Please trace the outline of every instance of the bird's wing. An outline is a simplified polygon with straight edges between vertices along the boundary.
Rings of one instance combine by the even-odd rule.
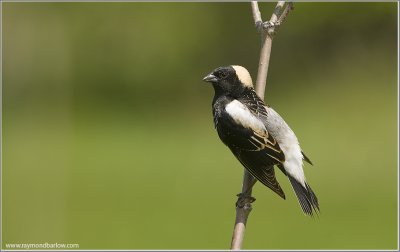
[[[256,147],[256,151],[260,151],[260,154],[264,154],[264,153],[270,157],[271,158],[275,160],[274,164],[277,164],[285,162],[285,158],[284,154],[276,140],[265,130],[264,132],[259,132],[253,131],[253,136],[251,136],[249,140],[251,144]]]
[[[261,106],[256,106],[248,100],[248,104],[243,103],[239,100],[234,100],[225,107],[229,120],[222,120],[225,122],[217,125],[224,128],[220,130],[217,128],[219,134],[226,134],[226,143],[230,148],[233,153],[247,170],[257,179],[276,193],[283,198],[286,198],[284,193],[275,177],[274,165],[281,164],[285,161],[285,156],[278,143],[267,130],[263,122],[260,118],[257,113],[266,113],[265,108]]]
[[[307,157],[303,151],[301,151],[302,155],[304,160],[311,165],[313,165],[312,161]]]
[[[283,191],[275,177],[274,165],[273,163],[267,164],[271,161],[266,156],[259,152],[241,150],[236,148],[231,148],[231,150],[244,167],[258,180],[263,184],[279,195],[281,197],[285,200],[285,195]]]
[[[247,106],[250,111],[256,116],[260,118],[266,117],[267,115],[267,111],[265,108],[265,104],[263,100],[252,90],[245,92],[245,94],[238,99],[240,102]]]
[[[231,144],[230,145],[240,150],[247,151],[252,151],[257,153],[260,155],[267,155],[271,160],[268,164],[277,164],[285,162],[285,156],[278,143],[267,130],[262,120],[254,114],[247,104],[243,104],[241,101],[235,100],[226,106],[226,110],[230,117],[235,123],[229,126],[229,132]],[[263,111],[259,113],[266,113],[264,108],[261,105]],[[220,131],[226,131],[225,129]]]

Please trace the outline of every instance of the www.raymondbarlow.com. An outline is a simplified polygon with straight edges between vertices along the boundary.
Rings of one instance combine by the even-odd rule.
[[[47,242],[43,243],[9,243],[5,244],[5,248],[8,249],[79,249],[79,244],[75,244],[57,243],[50,243]]]

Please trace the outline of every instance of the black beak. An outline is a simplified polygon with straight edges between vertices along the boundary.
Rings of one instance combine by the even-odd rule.
[[[216,82],[218,81],[216,76],[215,76],[211,73],[209,74],[205,77],[204,76],[203,81],[208,82]]]

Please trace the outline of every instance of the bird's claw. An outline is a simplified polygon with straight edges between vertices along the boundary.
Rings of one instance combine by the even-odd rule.
[[[242,208],[246,206],[250,207],[251,209],[251,203],[253,203],[256,199],[253,197],[247,194],[246,194],[241,193],[237,194],[238,199],[236,203],[236,207]]]

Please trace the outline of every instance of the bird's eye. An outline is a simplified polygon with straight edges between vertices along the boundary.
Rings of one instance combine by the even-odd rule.
[[[219,73],[220,77],[221,78],[226,78],[228,74],[225,72],[221,72]]]

